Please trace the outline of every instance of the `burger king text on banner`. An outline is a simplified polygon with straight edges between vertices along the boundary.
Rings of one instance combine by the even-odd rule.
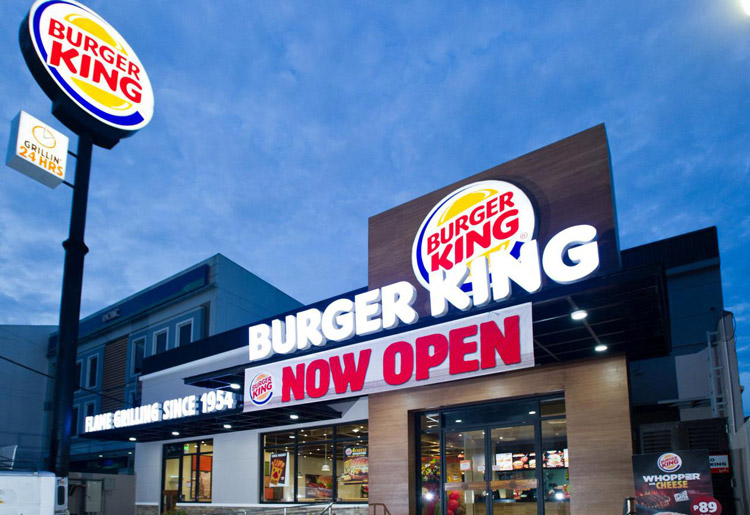
[[[462,379],[530,367],[534,366],[531,302],[344,347],[316,353],[308,356],[247,368],[245,372],[245,412],[330,400]]]

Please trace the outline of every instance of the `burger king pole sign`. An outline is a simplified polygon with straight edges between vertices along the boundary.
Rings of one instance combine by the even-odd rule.
[[[53,114],[69,128],[79,134],[83,132],[90,134],[97,145],[110,148],[123,138],[131,135],[148,124],[153,114],[154,98],[148,75],[137,55],[122,36],[100,16],[87,7],[73,0],[37,0],[20,26],[19,38],[22,53],[33,76],[53,102]]]
[[[97,13],[74,0],[36,0],[20,26],[19,41],[23,56],[34,78],[52,101],[52,113],[65,125],[79,136],[77,149],[69,237],[64,243],[65,252],[56,371],[54,409],[50,439],[48,467],[59,476],[67,476],[69,468],[71,419],[74,386],[72,378],[75,367],[84,259],[88,251],[84,239],[91,158],[94,144],[109,150],[123,138],[130,136],[148,124],[153,115],[154,97],[146,70],[136,54],[121,35]]]

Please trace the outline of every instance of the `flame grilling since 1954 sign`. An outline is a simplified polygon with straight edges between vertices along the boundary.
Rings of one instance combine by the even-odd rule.
[[[154,98],[150,82],[143,65],[134,51],[116,30],[91,9],[73,0],[38,0],[32,6],[28,15],[21,25],[19,38],[23,55],[34,77],[53,102],[53,114],[76,133],[86,132],[92,134],[95,143],[109,149],[120,139],[131,135],[148,124],[153,114]]]

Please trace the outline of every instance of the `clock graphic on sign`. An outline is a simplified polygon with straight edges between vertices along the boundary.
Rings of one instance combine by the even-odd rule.
[[[53,134],[49,130],[42,126],[34,126],[32,130],[32,134],[35,140],[41,145],[46,148],[51,149],[56,146],[56,140]]]

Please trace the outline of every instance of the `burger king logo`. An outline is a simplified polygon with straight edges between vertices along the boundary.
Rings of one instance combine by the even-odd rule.
[[[100,122],[117,129],[135,131],[145,126],[152,118],[154,101],[151,85],[145,70],[137,55],[118,32],[92,10],[73,0],[38,0],[31,8],[28,18],[28,29],[22,28],[22,47],[27,36],[23,32],[27,30],[37,58],[56,85],[71,100],[86,113]]]
[[[465,186],[454,191],[439,202],[430,212],[422,223],[415,239],[412,251],[412,262],[415,275],[423,286],[429,290],[429,273],[440,271],[447,271],[457,265],[465,263],[470,267],[473,260],[497,251],[509,253],[517,259],[522,245],[535,237],[536,224],[534,208],[528,196],[518,187],[508,182],[497,180],[487,180]],[[471,283],[466,281],[461,288],[471,292]]]
[[[678,454],[672,453],[665,453],[658,458],[657,463],[658,468],[664,472],[674,472],[680,469],[682,465],[682,460]]]
[[[274,383],[272,374],[261,372],[256,374],[250,384],[249,391],[249,397],[254,404],[260,406],[265,404],[272,398]]]

